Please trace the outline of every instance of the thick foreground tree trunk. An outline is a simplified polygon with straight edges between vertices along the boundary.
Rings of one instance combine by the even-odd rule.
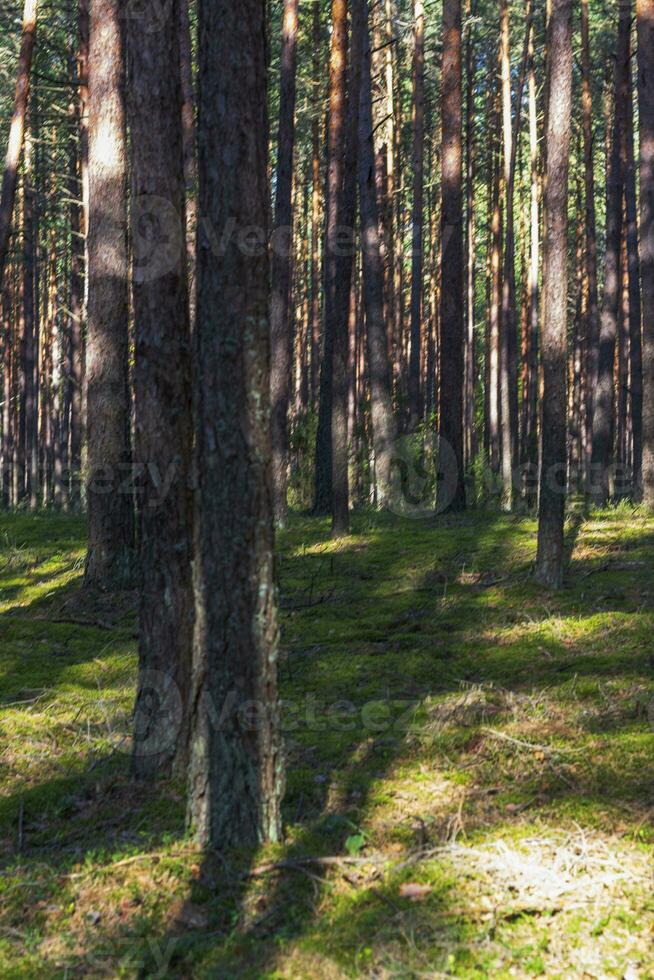
[[[37,0],[25,0],[22,21],[22,36],[19,57],[13,109],[8,141],[0,200],[0,291],[3,287],[4,273],[13,215],[20,157],[22,151],[30,86],[30,77],[36,30],[37,8]]]
[[[638,48],[638,84],[640,131],[640,211],[641,263],[643,314],[643,475],[643,498],[646,505],[654,510],[654,0],[637,0]]]
[[[273,239],[272,263],[271,322],[271,402],[274,500],[275,520],[282,527],[287,519],[287,488],[289,457],[288,417],[291,383],[292,337],[293,333],[290,312],[292,238],[292,197],[296,88],[296,50],[298,19],[298,0],[284,0],[282,36],[280,98],[275,214],[275,233]]]
[[[543,295],[544,311],[542,338],[543,389],[543,406],[538,545],[536,576],[539,582],[550,588],[560,588],[563,578],[564,528],[566,481],[567,340],[568,261],[567,235],[569,155],[571,123],[572,83],[572,0],[552,0],[550,28],[550,77],[547,112],[547,177],[546,181],[544,259],[546,272]]]
[[[443,489],[450,510],[463,510],[466,504],[464,476],[463,428],[464,363],[463,258],[462,135],[462,19],[461,0],[444,0],[443,19],[442,105],[442,132],[441,287],[440,322],[441,326],[439,432],[441,464],[447,471],[442,474],[449,486]]]
[[[219,263],[205,240],[199,241],[195,377],[198,388],[196,430],[198,489],[196,531],[196,621],[193,668],[191,762],[189,776],[189,819],[204,847],[215,849],[279,839],[281,832],[280,805],[283,783],[277,679],[278,633],[273,579],[274,547],[270,429],[269,364],[268,142],[265,0],[243,0],[238,4],[209,0],[199,7],[199,212],[220,230],[233,218],[237,226]],[[238,243],[239,230],[259,230],[258,246],[245,251]]]
[[[140,31],[140,21],[128,21],[129,93],[132,163],[133,300],[135,324],[135,464],[142,473],[139,498],[140,600],[139,680],[136,706],[133,767],[139,777],[151,777],[165,772],[176,757],[181,770],[187,762],[188,731],[187,726],[193,628],[191,456],[193,434],[191,404],[191,360],[185,236],[184,171],[180,73],[170,68],[179,64],[178,0],[173,0],[171,12],[156,31]]]
[[[86,585],[107,589],[131,583],[133,572],[134,524],[130,438],[130,407],[128,365],[128,281],[124,83],[125,79],[120,0],[93,0],[90,16],[89,138],[88,319],[87,356],[88,472],[87,486],[89,546],[86,573]]]

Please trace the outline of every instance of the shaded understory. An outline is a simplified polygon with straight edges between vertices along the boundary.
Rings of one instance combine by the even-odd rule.
[[[136,667],[132,596],[81,598],[78,591],[83,559],[83,524],[69,517],[0,518],[0,974],[4,977],[216,977],[653,976],[654,907],[651,850],[654,803],[654,519],[622,508],[570,524],[567,587],[557,596],[539,590],[530,577],[535,545],[535,523],[487,513],[430,521],[358,515],[352,536],[332,544],[325,522],[297,518],[281,540],[280,575],[284,610],[282,676],[288,756],[285,844],[253,854],[227,854],[212,888],[184,831],[183,787],[169,782],[147,790],[128,781],[129,723]],[[303,859],[321,857],[346,859],[319,865]],[[288,867],[265,870],[270,862],[289,861]]]

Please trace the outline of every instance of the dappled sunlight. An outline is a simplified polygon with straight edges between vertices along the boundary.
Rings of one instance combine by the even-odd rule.
[[[574,579],[560,595],[543,594],[529,577],[535,544],[533,522],[482,514],[428,523],[357,515],[351,536],[332,550],[323,521],[298,520],[281,539],[280,572],[283,636],[280,668],[288,762],[284,843],[218,863],[218,889],[205,882],[203,864],[185,836],[183,788],[170,782],[136,795],[128,776],[136,655],[127,596],[116,621],[80,624],[67,607],[58,615],[80,544],[43,553],[30,541],[29,571],[0,570],[0,590],[23,576],[22,593],[0,616],[3,753],[0,769],[0,843],[7,871],[0,895],[0,925],[32,963],[107,970],[136,959],[146,972],[165,960],[179,974],[230,975],[247,961],[253,975],[412,975],[432,971],[522,972],[526,955],[534,971],[596,969],[598,960],[624,970],[631,960],[648,961],[644,937],[653,921],[650,907],[654,758],[654,680],[648,656],[653,613],[642,585],[654,566],[654,520],[634,529],[610,516],[578,527],[572,558],[591,552],[598,527],[613,567]],[[27,952],[19,923],[26,901],[34,905],[27,924],[37,938]],[[626,558],[637,545],[646,570],[635,575]]]

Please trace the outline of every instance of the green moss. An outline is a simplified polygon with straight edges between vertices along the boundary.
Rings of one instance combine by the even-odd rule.
[[[425,522],[366,514],[355,515],[351,537],[332,543],[327,521],[295,517],[280,541],[283,646],[280,673],[288,754],[285,843],[254,854],[225,855],[213,884],[206,883],[201,860],[185,836],[183,786],[173,783],[137,787],[128,780],[129,735],[136,671],[134,616],[127,597],[79,612],[84,528],[76,518],[20,515],[0,519],[0,974],[5,977],[84,975],[209,977],[418,976],[569,976],[592,971],[598,954],[605,975],[621,976],[632,961],[647,976],[654,968],[646,938],[654,923],[648,876],[654,761],[654,673],[650,662],[654,614],[654,520],[618,508],[569,527],[575,543],[566,588],[558,595],[540,592],[530,577],[537,533],[535,522],[480,513]],[[586,850],[607,879],[606,897],[584,905],[573,892],[549,904],[512,891],[498,864],[484,870],[473,855],[506,854],[506,862],[531,861],[539,875],[557,875],[557,852],[587,873]],[[345,843],[355,835],[361,864],[323,867],[302,864],[283,873],[248,875],[253,863],[349,853]],[[406,883],[426,886],[419,902],[401,896]],[[611,861],[626,874],[610,877]]]

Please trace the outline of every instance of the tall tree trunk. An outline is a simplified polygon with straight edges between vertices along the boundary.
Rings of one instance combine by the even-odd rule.
[[[284,0],[282,36],[280,96],[276,181],[275,226],[272,255],[271,323],[271,402],[274,501],[275,520],[280,527],[285,525],[288,511],[287,494],[289,455],[288,417],[290,399],[292,346],[293,332],[290,311],[291,285],[291,260],[293,244],[292,225],[293,218],[292,201],[293,165],[295,133],[296,73],[296,55],[298,20],[298,0]]]
[[[85,284],[87,231],[88,225],[88,76],[89,20],[88,0],[79,0],[77,21],[78,43],[77,55],[78,103],[76,112],[79,138],[76,153],[78,159],[76,200],[81,203],[71,205],[71,225],[73,236],[77,235],[77,244],[72,246],[73,252],[71,259],[71,360],[72,364],[70,438],[71,502],[75,507],[81,504],[82,458],[84,436],[83,397],[85,366],[84,322],[86,317]]]
[[[179,4],[179,46],[181,93],[181,113],[185,187],[185,220],[187,263],[187,273],[189,281],[189,311],[191,328],[195,321],[196,295],[196,274],[195,265],[197,221],[196,184],[197,173],[196,156],[195,103],[191,30],[189,19],[189,0],[182,0]]]
[[[327,138],[326,210],[325,245],[323,261],[324,299],[324,327],[323,350],[320,378],[319,414],[316,444],[314,513],[322,514],[332,512],[332,416],[334,393],[334,345],[337,317],[342,305],[338,279],[338,236],[341,218],[345,139],[347,60],[347,0],[332,0],[331,14],[332,22],[329,85],[329,112]]]
[[[130,410],[128,363],[128,298],[124,58],[119,0],[93,0],[90,16],[89,85],[89,195],[88,264],[89,289],[87,354],[88,464],[87,490],[89,547],[85,583],[101,589],[131,583],[133,571],[134,521],[131,485]]]
[[[343,171],[342,197],[340,211],[342,229],[347,229],[348,248],[342,249],[342,237],[337,262],[337,278],[336,309],[333,356],[333,373],[334,383],[332,413],[332,535],[339,536],[349,531],[348,393],[349,389],[349,320],[355,235],[358,147],[358,128],[363,26],[360,7],[354,7],[351,19],[351,58],[348,82],[348,104]]]
[[[363,52],[360,93],[359,128],[359,185],[364,295],[369,376],[370,380],[372,433],[374,450],[377,504],[384,507],[392,497],[391,476],[393,448],[396,436],[392,399],[392,382],[388,357],[388,341],[384,311],[384,267],[379,232],[379,218],[375,182],[375,165],[372,100],[370,37],[368,22],[367,0],[355,0],[360,7],[363,26]]]
[[[507,0],[501,0],[501,37],[500,54],[504,156],[504,185],[506,208],[504,263],[502,284],[500,382],[502,429],[502,505],[504,510],[511,510],[516,490],[514,476],[518,459],[518,395],[517,372],[517,330],[516,311],[514,208],[516,161],[522,111],[522,98],[529,53],[533,14],[533,4],[530,0],[527,6],[524,44],[516,96],[515,118],[512,118],[509,5]]]
[[[33,165],[33,135],[29,132],[25,135],[22,210],[23,252],[22,261],[22,308],[23,324],[21,370],[23,377],[22,383],[24,392],[22,424],[24,428],[22,440],[24,446],[25,480],[25,490],[30,508],[35,509],[38,504],[37,490],[38,472],[37,442],[38,434],[38,403],[35,377],[38,360],[38,330],[35,311],[36,246],[34,170]]]
[[[180,72],[169,67],[179,65],[179,3],[185,0],[173,0],[170,16],[164,18],[158,30],[141,32],[139,20],[129,22],[129,109],[132,163],[133,267],[133,301],[135,325],[135,464],[143,474],[139,496],[140,622],[139,645],[139,677],[135,716],[133,770],[138,777],[152,777],[168,770],[175,759],[182,770],[188,758],[188,714],[193,626],[191,455],[193,436],[191,405],[191,354],[184,218],[185,185]],[[156,229],[161,239],[173,242],[173,249],[152,247],[150,234],[146,240],[141,229],[146,226]]]
[[[423,289],[423,222],[424,200],[424,6],[423,0],[415,0],[414,7],[413,100],[413,144],[412,173],[413,179],[411,304],[409,380],[409,423],[411,430],[420,422],[423,413],[421,383],[421,360]]]
[[[444,492],[450,510],[465,509],[466,500],[464,479],[463,427],[464,349],[463,280],[463,223],[462,166],[462,21],[461,0],[444,0],[443,18],[442,96],[441,300],[440,321],[441,338],[440,349],[440,398],[439,409],[440,465],[452,469],[451,473],[444,474],[451,483]],[[446,456],[451,456],[451,463],[446,462]]]
[[[196,623],[194,647],[192,711],[192,755],[189,776],[189,819],[204,847],[218,849],[279,839],[281,832],[280,803],[283,787],[277,678],[278,633],[274,587],[274,537],[270,432],[269,263],[266,246],[269,221],[267,86],[265,0],[243,0],[239,5],[210,0],[199,7],[199,211],[218,229],[234,218],[239,229],[261,229],[260,247],[246,255],[232,239],[219,263],[203,241],[199,248],[195,368],[198,388],[196,430],[198,482],[196,536]]]
[[[29,97],[31,68],[36,34],[37,0],[25,0],[22,18],[22,36],[19,55],[13,112],[10,126],[0,199],[0,290],[3,286],[4,273],[13,216],[19,164],[24,138],[26,116]]]
[[[643,409],[642,320],[641,289],[641,273],[639,247],[638,206],[636,188],[636,169],[635,165],[633,105],[631,95],[633,88],[633,74],[631,68],[631,43],[627,71],[627,82],[629,98],[625,108],[625,120],[623,130],[623,160],[625,211],[625,233],[627,254],[628,300],[629,315],[628,328],[630,350],[628,396],[632,426],[633,454],[632,479],[632,490],[636,499],[640,499],[642,487],[642,431]]]
[[[311,131],[312,147],[311,231],[311,365],[310,372],[311,404],[315,409],[318,399],[320,368],[321,315],[322,310],[321,295],[320,251],[321,193],[321,163],[320,132],[322,108],[321,43],[321,31],[320,4],[316,3],[313,8],[312,31],[313,56],[312,67],[312,111],[313,115]]]
[[[630,10],[628,4],[621,4],[620,11],[618,49],[615,67],[615,89],[613,135],[607,177],[607,200],[605,278],[598,358],[598,372],[593,411],[593,440],[590,491],[596,504],[605,505],[609,496],[609,468],[611,459],[614,412],[614,368],[619,308],[621,292],[620,257],[623,217],[623,178],[621,152],[622,132],[624,124],[623,114],[631,96],[628,87],[628,70],[630,23]]]
[[[529,507],[534,505],[537,486],[538,456],[538,348],[539,322],[539,277],[540,255],[539,163],[536,82],[534,60],[533,30],[529,50],[529,77],[528,81],[529,105],[530,189],[530,255],[528,277],[528,337],[526,346],[525,381],[523,389],[522,460],[524,472],[524,483],[525,499]]]
[[[595,202],[595,194],[591,74],[588,0],[581,0],[581,91],[585,200],[585,258],[588,294],[585,332],[587,340],[587,360],[586,367],[587,387],[586,410],[586,445],[590,448],[592,441],[592,401],[597,381],[600,319],[599,314],[597,246]]]
[[[563,580],[564,530],[566,479],[566,407],[568,264],[567,234],[569,155],[572,96],[572,0],[553,0],[549,30],[550,80],[548,91],[547,126],[547,176],[545,198],[545,226],[544,257],[546,272],[544,283],[544,312],[542,338],[543,379],[544,383],[538,543],[536,578],[548,588],[560,588]]]
[[[465,464],[468,468],[472,465],[476,450],[475,441],[475,391],[476,369],[475,340],[476,226],[474,210],[475,200],[476,153],[475,140],[475,89],[473,23],[471,18],[467,30],[465,63],[466,83],[466,212],[466,312],[465,367],[464,432]],[[468,13],[472,19],[475,12],[472,5],[468,2]]]
[[[490,462],[493,473],[500,474],[500,329],[502,280],[502,177],[500,141],[501,110],[496,96],[496,103],[493,108],[494,128],[492,141],[493,149],[490,155],[493,174],[490,191],[492,210],[490,230],[490,292],[487,359],[488,365],[488,406],[487,419]]]
[[[638,81],[640,136],[640,226],[643,315],[643,378],[644,382],[643,427],[643,500],[649,508],[654,509],[654,0],[637,0],[638,50]]]

